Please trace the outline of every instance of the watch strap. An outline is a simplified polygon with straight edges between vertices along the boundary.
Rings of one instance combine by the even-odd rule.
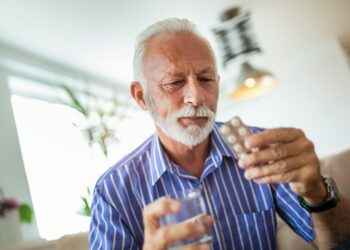
[[[300,205],[310,213],[314,212],[319,213],[317,212],[322,212],[332,208],[336,207],[337,204],[339,199],[338,196],[337,192],[337,188],[334,181],[331,177],[323,177],[323,182],[326,188],[327,196],[327,197],[324,202],[320,203],[321,204],[314,205],[308,204],[302,196],[298,196],[298,198]]]
[[[304,197],[299,196],[299,201],[300,205],[310,213],[314,212],[319,213],[317,212],[322,212],[332,208],[336,207],[337,203],[337,200],[333,199],[330,200],[322,203],[318,205],[311,205],[306,202],[303,198]]]

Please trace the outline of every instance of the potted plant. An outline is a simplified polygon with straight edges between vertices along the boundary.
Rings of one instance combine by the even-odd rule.
[[[0,244],[8,244],[17,242],[21,240],[22,236],[20,228],[20,223],[31,223],[33,218],[33,211],[30,205],[26,203],[20,203],[16,198],[10,197],[6,197],[2,189],[0,188]]]

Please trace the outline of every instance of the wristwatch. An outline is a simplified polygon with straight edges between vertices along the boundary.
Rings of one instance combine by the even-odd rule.
[[[330,177],[323,176],[322,178],[324,184],[326,188],[327,196],[324,202],[321,203],[316,205],[311,205],[306,202],[302,196],[298,197],[300,205],[304,208],[310,213],[315,212],[315,213],[322,212],[335,207],[339,201],[339,194],[335,181]]]

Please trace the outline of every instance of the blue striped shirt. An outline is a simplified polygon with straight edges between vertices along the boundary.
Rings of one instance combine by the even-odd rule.
[[[202,175],[199,180],[171,161],[163,149],[156,134],[152,136],[136,149],[102,175],[97,182],[94,192],[92,207],[92,216],[89,241],[90,249],[142,249],[144,231],[142,217],[142,210],[146,205],[167,194],[191,188],[200,187],[204,190],[203,194],[208,213],[214,217],[215,221],[211,231],[213,238],[212,249],[276,249],[276,211],[295,232],[308,242],[314,240],[315,236],[313,225],[310,215],[304,209],[300,207],[296,196],[290,189],[288,184],[277,184],[273,185],[259,184],[245,179],[243,170],[238,167],[236,155],[221,137],[218,131],[219,124],[215,124],[211,136],[211,147],[205,162]],[[252,132],[260,132],[258,128],[251,128]]]

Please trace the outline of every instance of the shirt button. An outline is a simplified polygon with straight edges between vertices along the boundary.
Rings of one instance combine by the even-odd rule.
[[[197,187],[200,189],[203,189],[203,184],[201,184]]]

